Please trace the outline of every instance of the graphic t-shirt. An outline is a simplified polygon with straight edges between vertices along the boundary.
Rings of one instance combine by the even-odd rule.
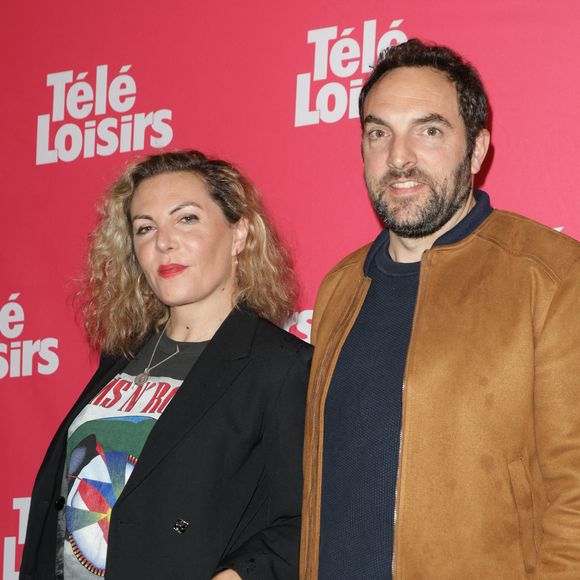
[[[151,363],[151,374],[142,385],[136,384],[135,379],[148,365],[159,337],[157,333],[144,346],[135,358],[97,394],[72,422],[69,428],[62,494],[66,500],[65,508],[60,513],[57,547],[56,576],[68,580],[92,579],[105,576],[109,526],[111,511],[133,471],[148,437],[156,421],[168,406],[179,389],[183,380],[208,343],[178,343],[163,335]],[[172,357],[178,348],[180,352]]]

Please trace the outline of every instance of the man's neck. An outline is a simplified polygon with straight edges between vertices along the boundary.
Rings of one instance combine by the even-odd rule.
[[[421,261],[423,253],[431,248],[436,240],[454,227],[467,216],[476,203],[475,198],[472,192],[464,206],[441,228],[429,236],[418,238],[409,238],[401,237],[392,232],[389,232],[389,244],[388,251],[390,256],[395,262],[412,263]]]

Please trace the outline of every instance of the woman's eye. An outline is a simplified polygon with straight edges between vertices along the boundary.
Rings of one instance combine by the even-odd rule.
[[[144,226],[139,226],[135,231],[135,235],[143,235],[147,233],[152,230],[152,226],[148,225],[142,225]]]
[[[187,223],[191,223],[199,221],[199,219],[197,215],[193,214],[189,214],[182,216],[180,219],[181,222]]]

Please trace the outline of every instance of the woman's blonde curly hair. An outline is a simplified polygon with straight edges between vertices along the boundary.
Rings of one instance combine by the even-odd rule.
[[[168,307],[161,302],[150,289],[138,263],[133,248],[130,207],[134,193],[143,180],[168,172],[192,172],[204,182],[211,197],[221,208],[227,220],[233,225],[243,217],[248,220],[249,229],[245,247],[238,257],[236,288],[233,299],[234,305],[244,303],[259,315],[280,325],[292,312],[296,287],[288,253],[281,245],[278,236],[266,217],[256,189],[235,167],[225,161],[209,158],[194,149],[152,155],[129,167],[109,191],[100,208],[100,220],[98,226],[89,236],[89,253],[79,296],[85,327],[90,344],[106,354],[130,356],[148,334],[168,318]]]

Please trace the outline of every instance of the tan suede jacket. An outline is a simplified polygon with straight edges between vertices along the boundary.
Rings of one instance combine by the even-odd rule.
[[[580,243],[518,215],[495,210],[482,225],[460,243],[432,248],[424,254],[404,381],[401,448],[397,486],[393,578],[409,580],[508,580],[527,579],[580,580]],[[362,272],[369,245],[348,256],[327,275],[317,297],[312,336],[315,351],[310,380],[305,442],[301,580],[316,580],[318,571],[325,400],[339,353],[361,307],[371,281]]]

